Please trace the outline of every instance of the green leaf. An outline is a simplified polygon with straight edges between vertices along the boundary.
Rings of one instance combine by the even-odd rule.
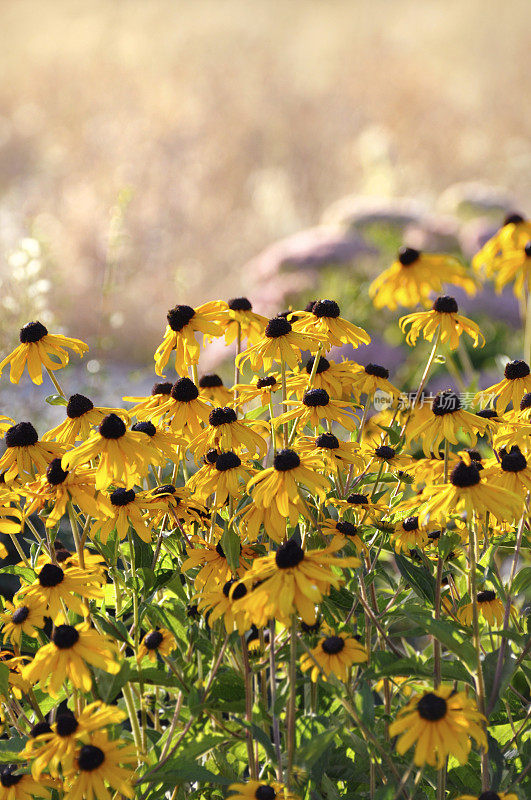
[[[451,622],[443,620],[436,620],[425,614],[408,610],[408,618],[418,623],[419,627],[425,632],[434,636],[449,650],[457,655],[472,669],[475,667],[476,657],[476,653],[472,644],[459,638],[455,627]]]
[[[506,650],[501,671],[501,679],[495,695],[493,694],[494,686],[494,681],[497,668],[500,649],[487,653],[483,661],[483,672],[485,684],[485,691],[488,708],[494,711],[499,701],[500,696],[504,695],[508,685],[515,671],[517,659],[507,647]]]
[[[110,674],[102,670],[96,669],[97,679],[94,683],[98,690],[100,699],[109,705],[115,700],[122,688],[128,681],[130,677],[131,669],[128,662],[124,662],[121,667],[120,671],[115,675]]]
[[[56,394],[52,394],[45,397],[45,402],[53,406],[67,406],[68,402],[66,398],[61,395]]]
[[[233,780],[214,773],[194,761],[185,760],[177,756],[162,767],[161,769],[149,774],[146,778],[140,778],[139,783],[151,782],[155,784],[160,784],[174,788],[179,784],[199,781],[219,785],[229,785]]]
[[[395,561],[398,568],[404,578],[411,586],[415,592],[421,599],[425,599],[433,605],[435,604],[435,591],[436,587],[435,580],[428,570],[424,567],[418,567],[414,565],[407,559],[403,556],[399,554],[395,554]]]
[[[15,761],[20,760],[20,753],[23,749],[26,743],[26,739],[19,737],[13,737],[13,736],[6,740],[0,740],[0,759],[2,762]]]
[[[240,538],[233,530],[229,529],[223,533],[220,544],[224,551],[229,566],[234,573],[239,569],[240,554]]]
[[[261,406],[257,408],[250,411],[245,414],[245,420],[255,420],[268,410],[268,406]]]
[[[9,667],[4,663],[0,663],[0,695],[4,697],[8,695],[9,689]]]

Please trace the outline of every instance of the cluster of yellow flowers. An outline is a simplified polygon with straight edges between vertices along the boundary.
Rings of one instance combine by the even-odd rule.
[[[322,684],[327,712],[342,715],[366,742],[370,765],[367,795],[373,797],[375,780],[404,787],[397,760],[414,746],[413,765],[433,767],[440,799],[449,758],[466,764],[474,741],[481,754],[481,800],[517,800],[517,793],[491,790],[487,738],[488,717],[499,690],[504,659],[522,635],[512,588],[526,538],[531,480],[531,373],[525,360],[509,361],[502,381],[477,393],[470,411],[457,391],[444,390],[426,403],[424,390],[438,352],[456,350],[465,334],[477,348],[486,342],[476,323],[460,314],[455,298],[441,293],[447,283],[475,293],[482,270],[500,288],[514,280],[515,292],[530,295],[531,224],[514,214],[474,260],[475,277],[453,257],[401,248],[396,262],[373,282],[370,293],[377,308],[432,306],[399,319],[411,348],[422,338],[433,344],[420,384],[408,404],[383,365],[331,360],[333,347],[368,345],[370,334],[343,318],[337,302],[324,298],[267,319],[255,313],[247,297],[170,309],[163,339],[154,356],[157,376],[174,366],[176,381],[155,383],[149,397],[124,397],[129,409],[96,407],[82,394],[66,396],[54,372],[69,363],[68,348],[82,356],[89,346],[78,340],[49,333],[39,321],[23,326],[18,347],[0,363],[17,384],[26,366],[33,383],[42,384],[44,367],[65,407],[66,419],[40,437],[31,422],[0,417],[6,450],[0,459],[0,525],[2,556],[15,546],[20,563],[3,571],[14,573],[21,584],[1,613],[0,697],[5,728],[15,740],[0,768],[0,800],[31,798],[187,797],[200,784],[205,771],[176,777],[175,764],[205,725],[227,742],[223,769],[238,800],[308,797],[313,783],[296,756],[305,730],[300,720],[318,713],[317,684]],[[220,336],[236,350],[234,386],[225,386],[218,375],[197,373],[202,344]],[[208,702],[224,669],[243,676],[245,722]],[[383,707],[389,737],[396,737],[397,757],[388,742],[379,742],[355,700],[363,682]],[[379,654],[410,662],[430,640],[432,678],[386,666]],[[400,595],[419,630],[392,632],[394,605]],[[488,697],[482,667],[488,646],[500,662]],[[510,575],[504,582],[496,547],[511,548]],[[247,765],[243,775],[241,750],[233,750],[232,736],[244,742]],[[370,416],[372,402],[379,392],[388,407]],[[467,665],[455,673],[456,645],[466,654]],[[285,706],[285,732],[279,726]]]

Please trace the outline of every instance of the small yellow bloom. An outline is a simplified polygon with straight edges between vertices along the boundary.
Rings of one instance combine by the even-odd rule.
[[[404,333],[407,326],[411,326],[406,336],[406,340],[409,345],[414,346],[420,334],[428,341],[432,341],[438,330],[440,331],[440,343],[448,342],[450,349],[455,350],[459,345],[459,340],[462,333],[466,333],[472,338],[474,348],[479,346],[484,347],[485,339],[478,326],[471,320],[459,314],[456,300],[449,296],[442,296],[437,298],[431,311],[423,312],[416,312],[402,317],[399,321],[400,328]]]
[[[42,384],[42,366],[53,371],[60,369],[68,364],[69,356],[65,348],[72,349],[82,357],[89,349],[88,345],[81,341],[58,334],[49,334],[45,326],[38,322],[29,322],[20,331],[20,344],[16,349],[0,362],[0,375],[5,365],[10,364],[10,382],[19,384],[26,363],[31,380],[36,384]]]

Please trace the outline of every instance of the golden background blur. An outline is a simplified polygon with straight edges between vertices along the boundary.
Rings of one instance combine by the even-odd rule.
[[[169,306],[249,293],[260,311],[260,298],[253,294],[253,275],[242,267],[272,241],[318,223],[327,207],[343,195],[409,196],[431,203],[454,182],[477,180],[506,188],[527,213],[531,192],[530,109],[528,94],[531,6],[528,0],[247,0],[90,0],[20,0],[1,4],[2,33],[0,100],[0,245],[2,249],[2,350],[16,346],[12,325],[38,313],[64,331],[103,348],[115,348],[122,358],[148,358],[160,339]]]

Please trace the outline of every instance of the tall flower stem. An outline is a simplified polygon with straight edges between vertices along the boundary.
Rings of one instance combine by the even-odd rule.
[[[56,389],[59,395],[66,399],[66,396],[60,384],[53,373],[54,372],[47,367],[45,367],[46,370],[49,376],[51,381]]]
[[[477,594],[477,565],[476,556],[477,546],[475,524],[471,515],[469,515],[467,509],[467,516],[469,531],[469,559],[470,581],[470,591],[472,606],[472,614],[473,642],[476,653],[476,690],[478,698],[478,705],[480,713],[486,717],[485,688],[481,656],[481,643],[480,639]],[[488,757],[486,750],[482,747],[481,752],[481,772],[482,790],[487,791],[489,787],[489,780]]]
[[[282,395],[282,402],[283,414],[287,411],[286,401],[287,397],[286,369],[286,367],[284,360],[281,360],[281,373]],[[288,424],[286,421],[283,425],[283,431],[284,447],[287,447],[288,443]]]
[[[293,764],[295,748],[296,697],[296,668],[297,646],[297,624],[296,615],[293,615],[292,620],[290,638],[289,688],[288,712],[287,727],[287,743],[288,757],[287,778],[288,788],[292,788],[293,774]]]
[[[236,353],[235,362],[234,381],[235,385],[239,383],[240,374],[238,358],[241,352],[241,332],[241,323],[237,321]],[[237,399],[238,393],[236,389],[233,396]]]
[[[270,621],[269,632],[269,650],[270,672],[270,696],[271,704],[270,703],[271,712],[274,744],[277,760],[277,774],[278,780],[283,781],[282,759],[281,754],[279,721],[275,710],[276,702],[276,674],[275,641],[275,623],[274,619]]]
[[[245,638],[242,634],[240,640],[242,655],[244,677],[245,695],[245,707],[246,721],[249,727],[246,730],[246,743],[251,777],[254,781],[258,778],[257,767],[254,757],[254,745],[252,732],[250,728],[252,721],[253,695],[252,682],[253,681],[251,670],[247,645]]]
[[[405,421],[400,434],[401,438],[403,436],[407,427],[411,415],[419,401],[428,378],[433,362],[435,358],[440,339],[441,330],[439,325],[435,336],[435,340],[423,373],[414,398],[411,405],[410,413]]]

